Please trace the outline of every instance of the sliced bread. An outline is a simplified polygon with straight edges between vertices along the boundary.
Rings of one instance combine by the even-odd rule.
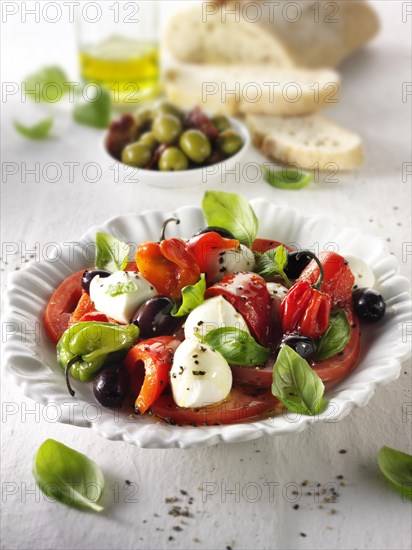
[[[177,60],[189,63],[216,64],[243,64],[266,63],[282,68],[294,65],[310,68],[334,67],[343,59],[369,41],[379,31],[379,20],[373,7],[363,0],[318,0],[314,2],[307,0],[290,1],[282,0],[276,2],[242,0],[214,2],[199,2],[187,9],[178,12],[169,20],[164,33],[164,46]]]
[[[292,116],[312,113],[338,102],[340,78],[336,72],[330,69],[320,70],[298,69],[300,68],[278,69],[265,65],[246,66],[241,65],[228,67],[221,66],[180,64],[166,72],[165,79],[166,93],[170,101],[184,108],[199,105],[210,111],[231,115],[238,114],[262,114]]]
[[[363,148],[361,138],[352,132],[345,129],[323,115],[315,114],[309,116],[299,117],[276,117],[248,115],[246,121],[251,133],[254,144],[260,149],[264,155],[285,164],[295,164],[304,169],[327,170],[334,169],[338,171],[354,169],[361,165],[363,161]]]

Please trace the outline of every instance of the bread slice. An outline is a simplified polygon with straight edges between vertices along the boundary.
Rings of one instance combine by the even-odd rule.
[[[340,78],[336,72],[329,69],[313,70],[294,68],[278,69],[265,65],[246,66],[241,65],[228,67],[221,66],[181,64],[165,72],[165,90],[170,101],[182,107],[187,108],[199,105],[210,111],[229,115],[244,114],[262,114],[290,116],[313,113],[338,101]]]
[[[334,67],[346,57],[369,41],[379,31],[379,20],[373,7],[363,0],[318,0],[314,2],[307,0],[268,2],[253,2],[249,0],[199,2],[189,8],[177,13],[169,20],[164,33],[164,46],[177,60],[189,63],[216,64],[259,64],[266,63],[281,68],[296,66],[311,68]]]
[[[359,167],[363,161],[363,147],[360,137],[338,125],[328,118],[318,113],[302,117],[276,117],[248,115],[246,122],[251,132],[254,144],[261,150],[264,155],[287,165],[294,164],[303,169],[328,170],[349,170]]]

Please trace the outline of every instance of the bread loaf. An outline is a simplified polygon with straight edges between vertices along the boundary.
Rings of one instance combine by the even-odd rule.
[[[177,60],[189,63],[214,64],[269,64],[275,67],[284,68],[294,65],[309,68],[334,67],[347,56],[368,42],[379,31],[379,21],[375,10],[364,0],[317,0],[313,2],[306,0],[253,1],[247,0],[222,2],[200,2],[174,15],[167,24],[164,35],[164,46]]]

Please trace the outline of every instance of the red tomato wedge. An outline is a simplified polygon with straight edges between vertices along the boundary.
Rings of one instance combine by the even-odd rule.
[[[219,404],[193,409],[177,407],[170,392],[162,394],[151,407],[151,412],[155,415],[162,418],[171,424],[199,426],[205,426],[225,424],[233,424],[243,422],[247,420],[251,421],[261,419],[270,416],[271,413],[275,414],[281,410],[282,406],[278,400],[272,395],[270,391],[260,391],[255,388],[250,388],[239,386],[234,386],[226,400]]]
[[[47,333],[52,340],[56,345],[64,331],[68,328],[72,312],[74,311],[82,295],[81,281],[84,270],[81,270],[66,278],[53,294],[47,306],[44,318],[44,322]]]
[[[128,370],[133,381],[139,374],[138,371],[144,367],[145,373],[143,384],[137,397],[135,403],[135,408],[139,413],[143,414],[158,398],[169,383],[169,372],[172,365],[173,357],[175,351],[181,342],[170,336],[161,336],[145,340],[137,344],[130,349],[124,361],[124,364]]]
[[[329,381],[336,380],[347,375],[357,364],[360,352],[360,327],[357,319],[353,318],[351,331],[352,331],[351,337],[342,354],[334,356],[319,363],[312,364],[312,367],[324,382]],[[250,384],[267,388],[271,388],[273,374],[274,358],[271,356],[266,365],[261,368],[253,366],[231,366],[233,378],[237,383]]]
[[[264,253],[271,249],[276,248],[281,245],[283,245],[289,252],[293,249],[278,241],[274,240],[257,238],[253,243],[251,249],[252,247],[252,251],[260,253]]]
[[[268,345],[271,339],[271,322],[272,300],[268,290],[264,279],[260,276],[254,273],[248,272],[240,272],[233,274],[229,274],[224,277],[217,283],[207,289],[205,294],[205,298],[210,298],[214,296],[221,295],[243,316],[253,336],[264,346]]]

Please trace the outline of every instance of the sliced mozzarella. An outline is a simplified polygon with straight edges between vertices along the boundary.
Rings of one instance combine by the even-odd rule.
[[[280,298],[280,300],[282,300],[286,294],[288,290],[287,288],[279,283],[272,282],[268,282],[266,285],[269,292],[271,296]]]
[[[126,324],[130,322],[138,308],[146,301],[157,294],[156,289],[140,274],[136,272],[117,271],[108,277],[104,278],[97,276],[93,278],[90,284],[90,297],[94,304],[97,310],[103,313],[121,323]]]
[[[216,296],[205,301],[191,312],[187,318],[185,324],[185,338],[198,341],[198,336],[202,337],[212,330],[222,327],[234,327],[249,333],[247,325],[244,319],[228,301],[222,296]]]
[[[178,406],[187,408],[200,407],[220,402],[228,396],[232,386],[232,372],[227,362],[221,354],[207,345],[191,340],[185,340],[177,349],[174,355],[173,363],[170,373],[170,377],[174,401]]]
[[[215,282],[224,276],[229,273],[234,273],[242,271],[253,271],[255,264],[255,260],[253,252],[248,248],[242,244],[236,249],[230,249],[219,253],[219,269],[215,278]]]
[[[364,287],[369,288],[373,288],[375,284],[375,276],[373,270],[361,259],[353,255],[349,254],[345,254],[344,257],[348,263],[351,270],[355,278],[354,288],[360,288]]]

